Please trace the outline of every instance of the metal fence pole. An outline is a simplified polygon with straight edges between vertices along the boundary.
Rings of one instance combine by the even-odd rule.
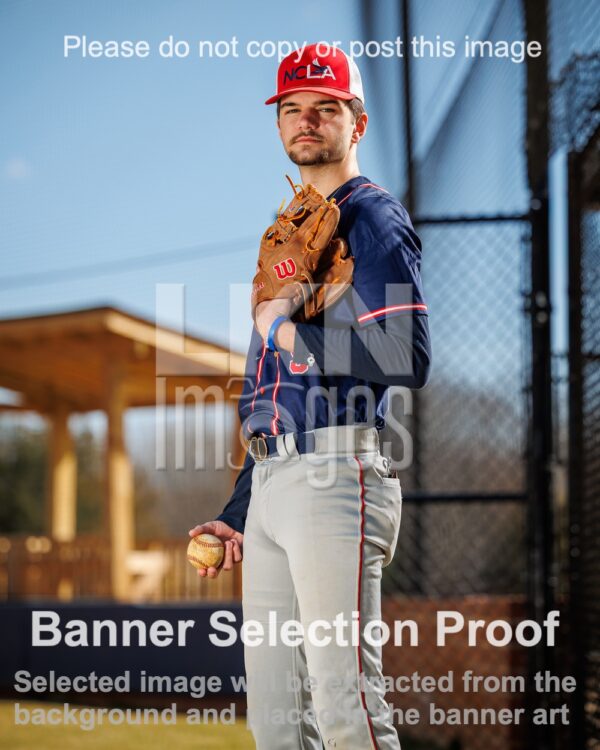
[[[527,39],[540,41],[543,51],[541,56],[527,60],[527,132],[526,143],[528,174],[531,197],[531,285],[529,305],[531,345],[531,375],[528,484],[529,488],[528,539],[529,544],[528,585],[531,614],[539,622],[543,621],[548,611],[553,609],[552,566],[554,534],[551,473],[552,451],[552,404],[550,306],[550,261],[549,238],[548,182],[549,137],[548,114],[549,93],[547,43],[547,10],[545,1],[523,0]],[[530,739],[528,746],[537,750],[551,750],[555,747],[556,731],[551,725],[530,725]],[[542,643],[538,648],[530,650],[530,676],[539,671],[552,671],[552,651]],[[545,693],[530,692],[531,709],[550,706],[550,696]]]
[[[533,617],[541,623],[549,611],[554,608],[554,592],[551,584],[552,575],[554,532],[551,483],[552,437],[552,413],[549,270],[548,223],[548,196],[535,199],[532,214],[532,284],[530,306],[532,361],[531,384],[531,417],[529,447],[529,487],[530,497],[528,518],[529,556],[529,597]],[[536,649],[532,649],[530,655],[530,670],[533,674],[539,671],[553,671],[552,650],[543,643]],[[550,725],[532,726],[533,742],[530,746],[540,750],[551,750],[554,746],[555,728]],[[536,692],[532,697],[532,708],[548,708],[550,695]]]
[[[582,638],[583,629],[582,616],[585,606],[581,598],[581,578],[580,574],[582,519],[582,485],[584,448],[583,433],[583,370],[582,337],[581,220],[581,202],[580,189],[581,175],[579,154],[571,152],[568,157],[568,208],[569,342],[569,446],[568,469],[569,523],[569,558],[568,562],[569,580],[569,633],[570,669],[577,682],[576,690],[571,697],[571,734],[570,739],[572,747],[583,748],[585,744],[585,674]]]
[[[412,82],[411,71],[411,57],[410,50],[406,49],[403,61],[404,107],[405,157],[405,167],[406,189],[403,202],[411,217],[416,208],[416,193],[413,146]],[[420,394],[416,390],[413,394],[412,423],[413,463],[412,467],[414,486],[417,491],[422,490],[420,403]],[[418,507],[415,517],[415,541],[418,551],[416,557],[413,579],[416,593],[423,593],[424,570],[421,563],[424,558],[422,553],[423,537],[424,532],[422,514]],[[410,0],[401,0],[402,30],[403,36],[407,45],[411,33],[410,14]]]

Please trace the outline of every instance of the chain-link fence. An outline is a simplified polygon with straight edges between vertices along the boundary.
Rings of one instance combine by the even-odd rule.
[[[399,398],[396,417],[412,434],[412,463],[400,473],[404,497],[402,526],[396,559],[383,571],[384,611],[397,619],[415,618],[426,633],[439,610],[454,609],[472,618],[517,620],[527,613],[528,569],[528,527],[529,396],[531,385],[531,350],[528,298],[531,291],[531,231],[525,150],[525,65],[500,65],[496,59],[477,59],[454,71],[454,97],[425,150],[419,132],[412,133],[416,151],[405,160],[412,165],[413,189],[406,192],[415,226],[423,245],[422,272],[430,319],[434,364],[431,380],[425,390],[413,393],[410,408]],[[475,649],[446,647],[385,654],[387,670],[437,675],[453,671],[457,676],[469,669],[490,675],[527,674],[524,649]],[[433,743],[426,747],[460,747],[466,750],[518,748],[523,741],[522,727],[428,727],[420,724],[413,737]],[[522,4],[517,0],[499,0],[479,12],[480,38],[508,41],[525,38]],[[464,695],[459,688],[451,693],[451,705],[474,708],[522,705],[524,695]],[[408,4],[409,17],[416,20],[410,34],[427,33],[413,2]],[[426,110],[417,89],[409,92],[417,112]],[[443,707],[449,698],[438,691],[426,698]],[[403,461],[404,453],[391,439],[393,460]],[[403,697],[390,696],[395,705],[403,705]]]
[[[525,536],[526,431],[527,419],[524,396],[528,362],[524,294],[528,281],[529,245],[529,222],[517,218],[511,220],[426,222],[417,226],[425,248],[423,272],[426,281],[435,361],[434,374],[427,388],[419,396],[414,429],[413,463],[403,475],[404,505],[401,554],[386,574],[385,590],[433,596],[524,593],[526,581]]]
[[[583,454],[580,458],[582,488],[579,518],[578,601],[573,604],[579,608],[584,601],[586,605],[581,613],[581,629],[579,633],[583,661],[581,679],[584,693],[586,748],[600,748],[600,611],[597,604],[600,593],[600,467],[600,218],[600,209],[596,202],[596,207],[586,206],[583,212],[581,225],[582,239],[581,277],[582,281],[582,371],[583,398],[582,407]]]
[[[596,140],[582,154],[572,153],[570,159],[570,198],[573,202],[570,232],[570,276],[571,296],[570,322],[569,463],[569,540],[563,572],[569,577],[569,609],[571,630],[571,649],[567,663],[577,677],[578,689],[573,698],[573,740],[588,750],[597,750],[600,746],[600,612],[597,605],[600,583],[600,440],[600,194],[599,184],[600,170],[595,155],[600,138],[597,133]]]
[[[526,584],[525,525],[527,425],[527,391],[530,367],[525,298],[529,290],[531,249],[524,145],[524,65],[500,65],[492,59],[476,59],[455,74],[461,76],[444,118],[422,156],[413,155],[413,220],[423,245],[422,271],[429,310],[434,360],[433,374],[425,391],[414,393],[409,411],[403,401],[397,421],[405,421],[412,436],[412,462],[401,474],[404,498],[400,554],[386,573],[383,586],[387,592],[433,596],[524,593]],[[522,6],[518,0],[494,2],[479,19],[488,40],[524,38]],[[408,3],[409,17],[415,25],[403,33],[428,34],[419,24],[421,17],[413,3]],[[425,111],[419,90],[409,91],[416,111]],[[420,142],[417,122],[413,142]],[[405,457],[391,452],[396,461]]]
[[[427,388],[415,396],[411,425],[414,440],[412,465],[401,475],[405,499],[399,553],[383,574],[384,609],[396,610],[422,623],[425,632],[435,619],[434,612],[449,609],[489,620],[493,611],[508,622],[524,616],[527,585],[527,392],[530,371],[525,298],[529,288],[530,224],[524,216],[470,220],[441,219],[416,223],[424,248],[423,273],[426,287],[435,360],[435,370]],[[396,666],[404,674],[414,670],[438,676],[451,671],[458,676],[468,669],[493,675],[526,673],[526,662],[522,649],[490,650],[421,649],[417,658]],[[440,742],[444,748],[453,740],[465,748],[516,748],[522,740],[520,728],[513,727],[501,732],[469,728],[454,730],[447,727],[419,728],[419,738]],[[475,696],[456,690],[452,695],[452,706],[487,708],[518,705],[523,696]],[[444,705],[444,695],[435,693],[435,705]],[[388,670],[398,655],[388,655]]]
[[[580,151],[589,141],[600,122],[600,110],[598,103],[600,96],[600,5],[593,0],[548,0],[548,37],[549,68],[552,87],[550,106],[552,146],[555,150],[564,146],[570,150]]]
[[[569,292],[568,318],[569,334],[568,375],[565,379],[568,390],[568,402],[559,404],[556,414],[555,433],[565,436],[568,475],[565,495],[568,501],[559,530],[561,535],[557,547],[557,563],[559,600],[569,623],[569,648],[563,648],[559,654],[561,671],[574,673],[578,688],[572,696],[566,696],[572,715],[567,740],[571,748],[600,749],[600,615],[597,604],[600,587],[600,399],[600,192],[600,170],[598,155],[600,151],[600,6],[592,0],[548,0],[548,42],[551,89],[549,126],[553,151],[564,150],[568,155],[568,196],[568,228]],[[556,383],[557,394],[562,398],[561,382]]]

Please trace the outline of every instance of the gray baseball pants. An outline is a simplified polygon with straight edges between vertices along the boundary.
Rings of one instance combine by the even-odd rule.
[[[379,451],[378,431],[374,428],[352,426],[315,429],[316,453],[299,455],[290,434],[278,436],[278,454],[254,464],[251,497],[245,529],[243,557],[243,621],[255,620],[263,625],[265,636],[261,645],[244,645],[247,680],[248,722],[259,750],[310,750],[334,747],[345,750],[399,750],[400,746],[381,684],[382,672],[381,645],[371,645],[364,633],[370,621],[381,619],[381,569],[392,560],[399,532],[402,499],[399,479],[386,477],[386,463]],[[282,643],[280,625],[290,619],[302,623],[303,639],[296,646]],[[381,637],[380,627],[371,625],[372,641]],[[278,619],[275,633],[269,633],[269,620]],[[299,630],[287,633],[293,641]]]

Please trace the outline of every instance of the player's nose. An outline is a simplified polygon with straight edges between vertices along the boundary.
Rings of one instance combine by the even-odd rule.
[[[313,108],[303,108],[300,113],[297,123],[299,130],[313,129],[317,128],[319,124],[319,114],[317,110]]]

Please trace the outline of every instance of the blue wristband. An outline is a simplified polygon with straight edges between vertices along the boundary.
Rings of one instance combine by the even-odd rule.
[[[277,348],[274,339],[277,330],[280,325],[284,322],[288,321],[290,319],[285,316],[278,316],[273,322],[270,327],[267,337],[267,348],[271,351],[276,351]]]

